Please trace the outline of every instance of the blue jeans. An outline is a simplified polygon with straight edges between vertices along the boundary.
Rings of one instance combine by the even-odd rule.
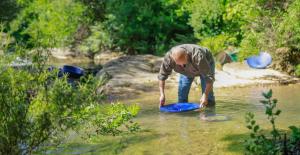
[[[178,102],[188,102],[188,97],[190,89],[191,86],[194,79],[195,78],[188,77],[182,74],[180,74],[179,82],[178,93]],[[215,103],[215,99],[214,94],[212,89],[208,97],[208,105],[214,105]],[[201,84],[202,94],[205,92],[206,84],[206,80],[204,76],[200,75]],[[214,62],[211,66],[213,69],[214,72]]]

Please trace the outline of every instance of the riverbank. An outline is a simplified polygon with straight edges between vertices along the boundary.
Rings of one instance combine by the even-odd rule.
[[[103,89],[108,95],[109,93],[109,98],[114,99],[129,98],[136,95],[147,92],[154,91],[158,91],[158,85],[157,76],[163,58],[151,55],[135,55],[131,56],[121,55],[119,57],[115,57],[111,60],[104,63],[102,70],[96,74],[100,77],[104,75],[110,77],[110,79]],[[300,82],[300,79],[288,75],[274,70],[269,68],[267,69],[254,69],[247,66],[247,64],[240,62],[225,64],[222,68],[216,69],[216,74],[215,76],[216,80],[214,84],[214,88],[239,87],[253,86],[260,85],[258,86],[277,85],[284,85],[298,83]],[[179,74],[173,72],[166,82],[167,89],[173,87],[177,87]],[[194,82],[192,87],[198,89],[200,86],[199,78],[196,78]],[[105,55],[107,56],[107,52]]]

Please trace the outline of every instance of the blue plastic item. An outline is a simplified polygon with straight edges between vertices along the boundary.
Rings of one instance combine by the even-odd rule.
[[[259,56],[252,56],[246,59],[246,61],[249,66],[249,67],[259,69],[263,69],[267,67],[267,66],[271,64],[272,60],[272,58],[270,54],[266,52],[260,52]]]
[[[175,104],[171,104],[160,107],[160,111],[163,112],[169,112],[173,113],[180,112],[189,111],[193,110],[198,109],[200,108],[199,104],[195,103],[173,103]]]
[[[84,75],[84,70],[82,68],[75,66],[68,65],[64,65],[61,70],[63,73],[67,73],[69,76],[70,77],[75,78],[79,78]]]

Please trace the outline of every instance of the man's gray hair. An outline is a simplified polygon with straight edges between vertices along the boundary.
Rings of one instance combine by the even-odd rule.
[[[187,54],[185,49],[181,47],[175,46],[177,47],[173,47],[171,50],[171,55],[174,60],[179,60],[186,57],[186,53]]]

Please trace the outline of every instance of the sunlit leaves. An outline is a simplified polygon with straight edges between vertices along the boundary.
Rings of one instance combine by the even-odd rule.
[[[275,109],[277,105],[277,99],[272,99],[273,94],[271,89],[269,91],[261,93],[264,99],[260,101],[265,107],[265,113],[269,121],[272,126],[272,129],[269,134],[262,130],[256,122],[254,118],[254,114],[249,112],[246,115],[245,119],[247,124],[246,127],[251,131],[250,138],[245,141],[245,147],[248,154],[279,154],[285,150],[287,150],[293,153],[299,151],[300,137],[300,128],[293,126],[289,126],[292,132],[288,140],[282,133],[278,132],[280,131],[276,128],[275,122],[276,118],[281,114],[281,110]]]
[[[80,23],[84,20],[83,13],[86,8],[81,3],[70,0],[55,0],[51,1],[45,0],[35,0],[31,2],[26,2],[27,6],[21,12],[15,20],[10,24],[12,29],[12,33],[16,38],[18,42],[23,41],[23,43],[31,44],[31,46],[54,47],[59,47],[68,44],[72,41],[72,36],[76,31]]]

